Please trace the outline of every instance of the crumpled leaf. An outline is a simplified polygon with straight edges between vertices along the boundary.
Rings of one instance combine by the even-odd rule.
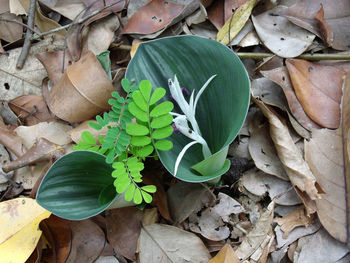
[[[280,15],[279,14],[285,11],[286,7],[279,5],[274,8],[263,13],[257,16],[252,16],[252,20],[255,28],[259,37],[265,46],[274,53],[279,56],[287,58],[294,57],[301,55],[312,43],[315,37],[315,35],[309,32],[304,29],[299,27],[288,21],[288,19]]]
[[[224,25],[219,31],[217,35],[217,39],[215,39],[225,45],[229,44],[235,36],[239,33],[246,23],[249,18],[254,7],[258,1],[259,0],[249,0],[241,6],[236,10],[232,17],[227,20]]]
[[[350,43],[348,36],[350,33],[350,3],[346,0],[338,0],[335,2],[332,0],[316,0],[310,1],[306,0],[302,0],[297,2],[292,6],[288,8],[285,15],[289,20],[297,25],[306,29],[324,39],[325,43],[338,50],[348,50]]]
[[[211,259],[208,263],[240,263],[240,260],[239,260],[231,246],[232,245],[226,244],[224,246],[215,257]]]
[[[19,24],[11,22],[0,21],[0,39],[4,40],[11,43],[16,41],[22,38],[23,30],[23,26]],[[16,21],[21,23],[22,22],[22,18],[13,14],[9,12],[5,12],[7,13],[0,13],[0,19],[6,19]]]
[[[287,238],[290,232],[295,228],[300,226],[304,226],[306,227],[313,222],[314,218],[314,215],[307,216],[305,213],[305,209],[304,206],[300,206],[300,207],[296,209],[282,218],[276,218],[274,221],[281,227],[280,229],[284,232],[283,237],[283,238]]]
[[[307,115],[320,126],[328,128],[338,128],[340,121],[340,105],[342,93],[342,85],[345,72],[334,67],[320,65],[303,60],[295,59],[288,59],[286,63],[296,95]]]
[[[141,229],[141,224],[143,216],[143,212],[135,207],[128,207],[122,208],[114,209],[107,211],[106,221],[107,229],[107,238],[112,247],[119,253],[123,256],[131,260],[135,260],[137,256],[135,256],[137,245],[137,241],[139,237]]]
[[[242,242],[236,250],[236,254],[240,260],[245,260],[253,256],[257,251],[261,250],[261,245],[271,242],[269,241],[274,238],[272,231],[272,223],[274,212],[274,202],[271,202],[268,206],[266,210],[261,215],[259,219],[255,224],[251,231],[245,236]]]
[[[0,253],[2,262],[24,262],[31,254],[36,247],[42,233],[38,226],[42,220],[50,216],[51,213],[38,205],[34,199],[28,198],[18,198],[0,203]]]
[[[279,157],[282,162],[291,182],[299,196],[302,200],[307,210],[308,215],[316,212],[315,200],[319,199],[322,192],[318,184],[307,163],[306,163],[297,147],[294,143],[290,135],[287,127],[273,111],[260,101],[254,98],[253,97],[254,102],[258,105],[264,114],[268,118],[270,125],[270,131],[271,137],[274,143]]]
[[[195,234],[185,231],[173,226],[158,224],[153,224],[153,225],[142,227],[140,237],[138,243],[138,249],[139,253],[138,258],[138,262],[142,263],[157,262],[186,262],[197,263],[208,262],[211,257],[207,249],[201,240]]]

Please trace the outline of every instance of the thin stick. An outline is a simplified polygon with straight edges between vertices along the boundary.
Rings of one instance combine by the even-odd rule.
[[[33,33],[31,30],[27,30],[26,33],[24,43],[22,48],[21,53],[18,59],[16,66],[18,69],[22,69],[29,52],[31,44],[31,38]],[[35,10],[36,4],[36,0],[31,0],[28,14],[28,27],[33,28],[34,26]]]

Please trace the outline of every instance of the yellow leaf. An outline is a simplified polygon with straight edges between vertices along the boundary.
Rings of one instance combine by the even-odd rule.
[[[42,233],[39,228],[39,223],[44,219],[49,217],[51,213],[38,205],[34,199],[28,198],[18,198],[0,203],[0,247],[1,263],[17,263],[25,262],[35,248],[39,240]]]
[[[237,9],[233,16],[234,17],[229,18],[224,25],[219,31],[217,35],[217,41],[218,41],[225,45],[228,45],[232,40],[241,30],[244,26],[249,18],[254,7],[259,0],[250,0]]]
[[[240,261],[233,250],[231,246],[232,245],[226,244],[215,257],[211,259],[208,263],[240,263]]]

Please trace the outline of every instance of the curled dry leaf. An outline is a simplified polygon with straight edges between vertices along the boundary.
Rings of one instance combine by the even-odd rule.
[[[141,224],[143,216],[143,212],[135,207],[127,207],[125,208],[121,208],[109,210],[106,217],[107,229],[107,238],[112,247],[122,255],[127,258],[131,260],[135,260],[137,256],[135,256],[137,245],[137,241],[139,237],[141,229]]]
[[[308,216],[305,214],[305,210],[304,206],[300,206],[300,207],[296,209],[292,212],[285,216],[281,218],[276,218],[274,221],[281,227],[280,229],[284,232],[283,237],[283,238],[287,238],[290,232],[295,228],[299,226],[304,226],[306,227],[313,222],[314,218],[314,216],[312,215]]]
[[[54,115],[50,112],[44,100],[41,96],[35,95],[24,95],[14,99],[9,102],[9,106],[12,111],[16,114],[19,120],[27,126],[35,125],[41,122],[49,121],[54,119]]]
[[[34,199],[26,198],[18,198],[0,203],[0,253],[2,262],[25,262],[32,252],[36,247],[42,233],[38,226],[42,220],[50,216],[51,213],[38,205]]]
[[[315,201],[320,198],[320,188],[316,181],[316,179],[312,173],[308,165],[303,158],[299,150],[293,141],[287,127],[273,111],[260,101],[254,98],[253,97],[254,102],[258,105],[264,114],[268,118],[270,125],[270,133],[280,159],[283,164],[289,178],[292,184],[301,198],[306,208],[308,215],[316,212]]]
[[[307,115],[320,126],[328,128],[338,128],[340,121],[340,105],[342,93],[342,85],[345,72],[334,67],[321,65],[298,59],[288,59],[286,63],[296,95]]]
[[[215,257],[211,259],[208,263],[240,263],[240,261],[231,246],[232,245],[226,244],[224,246]]]
[[[173,226],[158,224],[153,224],[153,225],[142,227],[140,237],[138,243],[138,262],[142,263],[157,262],[186,262],[199,263],[208,262],[211,257],[207,249],[199,237],[192,233],[184,231]]]
[[[12,130],[11,130],[4,125],[0,125],[0,143],[3,145],[12,152],[18,157],[22,156],[25,153],[26,149],[22,140],[20,136],[19,136]]]
[[[288,19],[279,14],[285,11],[286,7],[279,5],[272,9],[252,18],[253,23],[259,37],[266,47],[278,56],[287,58],[294,57],[301,55],[312,43],[315,35],[309,32],[304,29],[299,27],[288,21]]]
[[[84,262],[89,263],[95,262],[102,252],[105,244],[105,236],[101,228],[90,220],[85,220],[81,221],[74,221],[68,222],[72,232],[72,241],[71,250],[69,255],[65,262],[66,263]]]

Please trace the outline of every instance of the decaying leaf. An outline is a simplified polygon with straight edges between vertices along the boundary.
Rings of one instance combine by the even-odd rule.
[[[0,218],[1,222],[0,227],[0,253],[2,262],[25,262],[35,248],[39,240],[42,233],[38,226],[42,220],[50,216],[51,213],[38,205],[34,199],[28,198],[18,198],[0,203]]]
[[[345,72],[334,67],[321,65],[298,59],[288,59],[286,63],[296,95],[307,115],[320,126],[328,128],[338,128],[340,121],[340,105],[342,93],[342,83]]]
[[[143,216],[143,212],[135,207],[127,207],[123,208],[113,209],[107,212],[106,220],[107,228],[107,238],[112,247],[122,255],[127,258],[131,260],[135,260],[136,258],[135,254],[137,246],[137,241],[139,237],[141,229],[141,224]]]
[[[195,234],[185,231],[173,226],[158,224],[153,224],[153,225],[142,227],[140,237],[138,243],[138,262],[142,263],[157,262],[188,262],[199,263],[208,262],[211,257],[207,249],[201,240]]]
[[[10,162],[10,158],[9,154],[5,148],[1,143],[0,145],[0,184],[6,183],[8,180],[8,178],[12,178],[13,174],[13,172],[7,173],[3,171],[3,166]]]
[[[146,209],[144,210],[144,214],[142,220],[142,225],[145,226],[155,224],[159,222],[159,218],[158,211],[156,207],[148,209]]]
[[[11,43],[22,38],[23,30],[23,26],[19,24],[2,21],[0,21],[0,39],[4,40]],[[13,14],[9,12],[5,12],[7,13],[0,13],[0,19],[5,19],[19,22],[21,23],[22,22],[22,18]]]
[[[239,33],[246,23],[249,18],[254,7],[258,1],[259,0],[249,0],[241,6],[236,10],[232,17],[227,20],[224,25],[219,31],[217,35],[217,41],[218,41],[225,45],[229,44],[235,36]]]
[[[211,259],[208,263],[240,263],[240,260],[239,260],[231,246],[232,245],[226,244],[215,257]]]
[[[310,169],[307,163],[306,163],[297,147],[294,143],[290,135],[287,127],[274,112],[259,100],[254,99],[254,101],[260,108],[269,121],[270,125],[270,131],[271,137],[274,143],[279,157],[282,162],[292,184],[301,198],[306,208],[308,214],[312,214],[316,211],[315,200],[320,199],[320,188],[317,183],[315,178]]]
[[[287,58],[299,56],[301,54],[312,44],[315,35],[309,32],[304,29],[299,27],[288,21],[288,19],[279,14],[285,11],[286,7],[280,5],[272,9],[252,18],[253,23],[259,37],[266,47],[274,53],[279,56]]]
[[[281,218],[276,218],[274,221],[280,226],[282,231],[284,232],[283,237],[283,238],[287,238],[290,232],[295,228],[299,226],[304,226],[306,227],[313,222],[314,218],[314,216],[312,215],[308,216],[305,214],[305,210],[304,206],[300,206],[300,207],[296,209],[292,212],[285,216]]]
[[[26,148],[20,136],[17,135],[14,131],[9,129],[5,125],[0,125],[0,142],[3,145],[12,152],[18,157],[24,154],[26,150]],[[0,124],[1,124],[2,120],[0,118]]]

